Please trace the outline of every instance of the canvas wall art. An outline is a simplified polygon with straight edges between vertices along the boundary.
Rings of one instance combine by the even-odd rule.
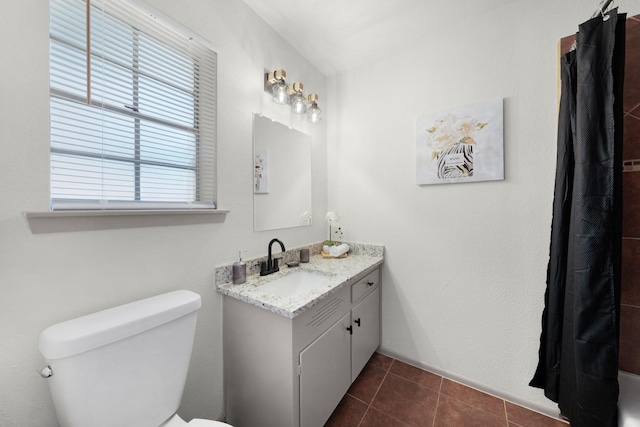
[[[500,180],[504,179],[503,128],[503,99],[464,106],[418,117],[416,123],[416,139],[417,185],[436,184]]]

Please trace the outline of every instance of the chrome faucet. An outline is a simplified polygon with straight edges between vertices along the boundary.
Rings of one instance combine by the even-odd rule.
[[[268,257],[266,262],[262,261],[261,266],[260,275],[263,276],[271,274],[279,271],[278,258],[272,258],[272,246],[275,242],[279,243],[282,253],[286,250],[284,245],[281,241],[275,238],[270,241],[268,248]]]

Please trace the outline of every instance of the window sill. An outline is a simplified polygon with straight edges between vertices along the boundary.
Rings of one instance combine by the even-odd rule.
[[[183,225],[191,225],[223,223],[229,210],[217,209],[168,209],[164,210],[81,210],[28,212],[24,213],[32,234],[69,232],[156,227]]]
[[[25,212],[26,219],[35,218],[77,217],[90,217],[113,216],[138,216],[161,215],[200,215],[204,214],[213,215],[225,215],[230,212],[229,210],[215,209],[172,209],[150,210],[139,210],[130,209],[126,210],[72,210],[54,211],[32,212]]]

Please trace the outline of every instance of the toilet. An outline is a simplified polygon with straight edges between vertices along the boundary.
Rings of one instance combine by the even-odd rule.
[[[61,427],[112,427],[116,426],[157,427],[231,427],[223,422],[199,419],[186,422],[176,414],[181,400],[189,366],[195,332],[197,312],[201,305],[201,297],[192,291],[179,290],[108,309],[51,326],[40,334],[39,349],[48,366],[41,373],[48,379],[55,410]]]

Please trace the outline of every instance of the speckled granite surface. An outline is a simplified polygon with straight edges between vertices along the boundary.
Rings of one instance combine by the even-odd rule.
[[[382,264],[383,260],[383,246],[352,243],[348,243],[351,249],[347,258],[341,259],[324,259],[320,254],[322,243],[299,247],[285,252],[279,272],[266,276],[259,276],[260,262],[267,258],[265,257],[246,260],[248,274],[246,283],[237,286],[232,283],[231,264],[216,267],[216,288],[219,293],[241,300],[289,318],[293,318],[343,287],[353,284]],[[282,297],[261,290],[261,285],[299,270],[322,273],[329,276],[326,282],[308,293],[293,297]],[[286,267],[286,262],[299,260],[299,250],[304,247],[310,248],[310,263],[301,263],[299,267],[292,268]]]

